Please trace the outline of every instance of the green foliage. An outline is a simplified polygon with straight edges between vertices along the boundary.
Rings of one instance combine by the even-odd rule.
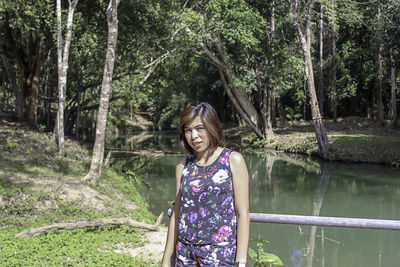
[[[128,176],[129,180],[133,180],[134,181],[139,185],[143,184],[142,183],[142,179],[133,172],[131,171],[127,171],[126,173]]]
[[[290,107],[285,107],[285,115],[288,120],[292,121],[300,119],[302,116],[302,114],[300,112],[300,107],[296,105],[294,108]]]
[[[133,232],[127,227],[106,227],[90,229],[72,230],[73,231],[66,230],[54,231],[44,235],[28,238],[14,236],[19,232],[20,228],[9,226],[0,230],[0,238],[2,241],[0,245],[0,265],[5,266],[76,266],[80,265],[85,266],[150,266],[150,264],[135,258],[129,255],[116,253],[114,250],[125,245],[132,247],[136,246],[140,244],[140,233]]]
[[[260,15],[257,11],[250,6],[244,0],[211,0],[206,5],[205,10],[208,16],[207,21],[211,36],[221,34],[223,38],[227,43],[229,45],[237,45],[246,49],[253,47],[258,44],[260,41],[259,37],[264,33],[266,26],[265,20]]]
[[[255,261],[254,267],[270,266],[274,265],[278,265],[282,266],[283,264],[281,260],[277,255],[270,253],[265,252],[264,249],[264,244],[270,243],[259,236],[260,237],[258,237],[251,240],[253,242],[257,242],[257,251],[256,251],[251,248],[249,248],[249,257],[253,260]]]
[[[6,147],[11,150],[17,150],[19,145],[16,142],[12,141],[11,137],[8,137],[7,140]]]

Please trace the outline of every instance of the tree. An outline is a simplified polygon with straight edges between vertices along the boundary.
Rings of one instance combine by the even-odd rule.
[[[394,55],[393,48],[390,48],[391,77],[391,94],[392,110],[392,114],[393,118],[392,119],[393,123],[392,123],[394,128],[397,128],[397,120],[398,116],[397,114],[397,110],[396,87],[396,64]]]
[[[330,7],[328,15],[328,19],[330,27],[330,35],[329,33],[330,45],[329,66],[330,73],[329,77],[330,99],[333,120],[336,121],[337,119],[337,108],[338,104],[337,91],[336,77],[337,73],[336,58],[337,54],[336,53],[337,47],[336,49],[336,44],[338,36],[338,28],[336,20],[337,20],[336,13],[337,7],[336,0],[329,0]]]
[[[50,31],[51,23],[49,10],[53,10],[51,1],[35,1],[29,0],[27,1],[18,0],[14,1],[0,1],[0,32],[1,36],[0,40],[1,51],[7,58],[11,64],[17,63],[19,74],[19,79],[18,83],[19,87],[18,92],[16,92],[17,105],[20,105],[15,109],[20,112],[20,120],[29,122],[32,126],[36,126],[38,118],[38,98],[40,86],[40,77],[43,61],[43,56],[52,40]]]
[[[68,0],[69,5],[68,12],[65,43],[64,50],[62,43],[62,33],[61,0],[57,0],[56,6],[57,10],[57,46],[58,62],[58,94],[59,98],[57,118],[56,129],[56,134],[59,151],[60,154],[62,154],[64,150],[64,118],[65,96],[66,91],[67,79],[68,62],[70,46],[72,35],[72,29],[74,12],[78,2],[78,0]]]
[[[379,124],[383,125],[384,121],[383,95],[382,97],[383,91],[383,45],[381,42],[380,38],[377,38],[378,46],[378,53],[377,61],[378,69],[377,80],[376,101],[377,101],[376,106],[377,104],[376,118]],[[380,4],[378,0],[378,15],[377,20],[378,32],[381,27],[382,13],[381,5]]]
[[[296,0],[294,10],[294,21],[297,27],[298,35],[300,41],[304,56],[305,64],[305,71],[306,75],[311,107],[312,117],[319,149],[323,157],[325,157],[329,149],[330,145],[328,137],[326,131],[325,127],[322,121],[322,117],[320,113],[315,87],[313,66],[311,54],[311,26],[312,12],[314,4],[314,0],[310,0],[306,17],[305,33],[303,33],[302,24],[300,17],[300,6],[299,0]]]
[[[320,5],[320,14],[319,27],[320,25],[319,34],[319,63],[318,84],[318,97],[320,113],[324,116],[324,90],[323,71],[323,66],[324,68],[323,59],[323,54],[324,42],[323,38],[324,28],[324,5],[322,2]]]
[[[113,75],[116,47],[118,32],[118,25],[117,10],[120,0],[110,0],[107,10],[107,15],[108,35],[107,50],[105,62],[100,102],[96,127],[96,136],[89,173],[83,178],[83,181],[91,180],[95,184],[99,184],[101,173],[101,167],[104,157],[104,147],[105,133],[107,118],[108,108],[111,92],[111,83]]]
[[[249,82],[244,80],[250,77],[254,77],[254,70],[249,69],[246,65],[251,61],[251,51],[257,47],[260,37],[265,31],[265,21],[256,10],[242,0],[229,1],[225,0],[219,1],[215,0],[205,3],[200,3],[188,8],[182,19],[182,23],[193,42],[195,46],[200,47],[209,60],[215,65],[218,71],[222,85],[231,102],[240,116],[259,138],[266,137],[262,130],[262,122],[259,109],[255,106],[252,94],[256,91],[255,80]]]

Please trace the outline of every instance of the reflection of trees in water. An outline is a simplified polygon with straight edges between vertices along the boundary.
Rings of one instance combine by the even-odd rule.
[[[171,152],[181,152],[179,145],[178,139],[178,135],[177,131],[158,131],[154,132],[144,131],[139,132],[126,136],[120,136],[111,140],[108,140],[107,144],[107,148],[113,147],[113,149],[117,148],[121,149],[138,150],[156,151]]]
[[[315,216],[319,216],[323,201],[323,200],[327,185],[328,185],[330,177],[329,173],[324,169],[322,169],[322,173],[320,182],[318,185],[314,199],[313,204],[313,208],[312,215]],[[309,251],[307,259],[307,267],[312,267],[312,265],[314,254],[316,235],[317,230],[317,226],[311,226],[311,230],[309,240],[308,249]]]

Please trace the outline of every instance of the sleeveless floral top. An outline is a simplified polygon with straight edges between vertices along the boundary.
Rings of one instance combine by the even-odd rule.
[[[225,147],[216,160],[211,164],[207,166],[200,166],[195,164],[193,154],[187,157],[183,171],[180,189],[181,198],[180,217],[178,227],[178,239],[184,243],[200,245],[213,244],[223,245],[236,243],[237,229],[236,215],[235,211],[232,178],[232,173],[230,167],[229,156],[232,151]]]

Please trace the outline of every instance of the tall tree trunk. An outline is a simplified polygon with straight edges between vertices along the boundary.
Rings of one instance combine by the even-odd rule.
[[[324,14],[324,6],[321,2],[320,7],[320,21],[319,19],[320,24],[319,39],[320,39],[319,46],[319,63],[318,84],[318,97],[320,112],[323,116],[324,112],[324,105],[323,107],[324,101],[324,92],[323,71],[323,36],[324,24],[323,20]]]
[[[266,138],[269,139],[273,138],[274,136],[272,125],[272,115],[274,86],[275,82],[271,74],[265,72],[266,79],[268,82],[264,84],[262,92],[262,97],[261,110],[263,121],[263,130]],[[274,58],[275,32],[275,2],[274,0],[270,2],[272,7],[270,21],[270,30],[267,34],[267,51],[266,64],[271,66],[273,69],[275,64]]]
[[[62,43],[62,33],[61,4],[61,0],[57,0],[56,9],[57,7],[57,24],[58,54],[58,92],[59,98],[57,118],[57,128],[56,133],[59,153],[62,154],[64,151],[64,118],[65,100],[67,80],[68,62],[69,56],[70,44],[72,36],[72,29],[74,12],[77,4],[79,0],[68,0],[69,4],[67,20],[67,27],[65,43],[64,49]]]
[[[330,36],[330,40],[331,44],[330,49],[331,49],[329,59],[329,78],[330,100],[332,115],[332,117],[335,122],[337,121],[337,110],[338,102],[337,97],[336,74],[337,70],[336,61],[336,43],[338,35],[338,29],[336,21],[336,11],[337,7],[336,4],[336,0],[331,0],[331,9],[328,14],[328,18],[331,29]]]
[[[384,120],[383,102],[382,98],[383,84],[382,85],[383,77],[383,68],[382,64],[383,64],[382,54],[383,46],[382,48],[382,43],[378,41],[379,42],[378,53],[378,57],[377,61],[378,65],[378,73],[377,96],[376,94],[377,100],[377,115],[376,115],[378,123],[383,126]],[[381,8],[379,2],[378,3],[378,25],[380,24],[381,16]]]
[[[392,48],[390,48],[390,52],[391,70],[391,94],[392,108],[393,122],[392,124],[394,128],[397,128],[397,112],[396,93],[396,70],[395,59],[393,53],[394,53]]]
[[[35,127],[37,126],[37,118],[38,120],[37,111],[38,99],[39,87],[40,75],[42,66],[42,62],[43,50],[42,48],[44,44],[44,38],[39,36],[36,46],[36,57],[34,62],[33,69],[29,78],[31,86],[28,92],[27,97],[28,102],[27,105],[27,117],[30,124]]]
[[[3,51],[5,51],[6,55],[7,56],[15,58],[18,64],[19,72],[19,87],[18,94],[20,97],[20,105],[17,112],[20,112],[20,120],[25,121],[35,127],[37,123],[37,101],[39,86],[39,82],[45,38],[42,33],[31,35],[29,40],[23,41],[21,34],[18,29],[12,29],[8,23],[10,21],[8,13],[5,11],[4,18],[5,23],[2,24],[2,38],[0,38],[0,44]]]
[[[111,93],[111,84],[115,59],[115,52],[117,40],[118,30],[117,8],[120,0],[110,0],[107,10],[108,37],[107,46],[107,50],[103,77],[101,95],[96,128],[96,134],[91,163],[89,173],[81,180],[86,181],[91,180],[95,185],[99,184],[101,173],[101,167],[104,157],[104,145],[106,125],[109,101]]]
[[[225,91],[230,99],[235,108],[243,119],[244,119],[246,123],[253,131],[259,138],[263,138],[263,135],[261,131],[248,115],[245,110],[243,110],[241,105],[239,104],[237,99],[236,98],[233,94],[229,84],[228,83],[226,78],[225,77],[225,73],[222,67],[218,66],[217,66],[219,71],[220,77],[224,87]]]
[[[210,50],[202,43],[200,43],[200,46],[205,53],[214,64],[218,67],[219,71],[223,70],[223,75],[219,77],[224,78],[227,86],[224,85],[225,90],[229,87],[229,92],[227,91],[228,96],[232,102],[235,108],[254,132],[261,138],[263,136],[258,126],[259,118],[258,114],[254,106],[248,97],[242,89],[234,85],[235,76],[233,71],[230,67],[230,63],[228,58],[225,52],[222,42],[219,38],[212,39],[212,41],[216,48],[218,53],[215,53]],[[247,119],[243,117],[244,113]],[[215,54],[219,54],[220,58]]]
[[[22,118],[22,100],[21,91],[20,91],[16,81],[16,77],[14,72],[10,65],[9,61],[5,54],[1,53],[0,54],[0,58],[1,56],[2,63],[7,74],[8,80],[13,90],[15,97],[16,101],[15,105],[15,111],[16,109],[18,119],[21,120]]]
[[[220,55],[221,56],[227,80],[230,86],[231,90],[237,101],[241,106],[241,107],[246,113],[251,120],[255,125],[258,125],[259,117],[257,112],[254,106],[249,98],[243,90],[234,85],[235,77],[234,71],[231,68],[231,64],[223,46],[222,41],[218,38],[214,38],[214,42],[217,48],[217,50]]]
[[[303,33],[301,26],[299,15],[299,0],[295,0],[294,17],[294,21],[297,28],[298,34],[303,52],[305,60],[305,71],[307,78],[307,85],[309,90],[310,103],[317,141],[319,149],[323,157],[325,158],[330,146],[329,140],[323,123],[319,108],[315,87],[313,66],[312,62],[311,53],[311,21],[312,11],[314,4],[314,0],[311,0],[308,9],[307,19],[305,31],[305,36]]]

